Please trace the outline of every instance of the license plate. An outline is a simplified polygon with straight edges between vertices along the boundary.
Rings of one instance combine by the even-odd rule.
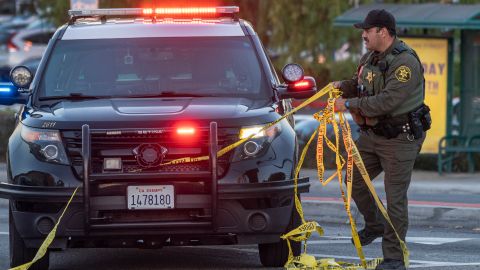
[[[174,208],[174,185],[149,185],[147,186],[128,186],[127,191],[127,206],[129,210],[154,209],[170,209]]]

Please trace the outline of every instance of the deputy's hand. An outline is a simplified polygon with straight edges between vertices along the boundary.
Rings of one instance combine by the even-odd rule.
[[[339,98],[335,100],[335,111],[339,112],[343,112],[347,110],[346,106],[345,105],[346,99],[340,98]]]
[[[357,96],[357,87],[355,83],[351,80],[345,80],[343,81],[336,81],[332,82],[333,87],[340,90],[342,93],[342,97],[345,98],[352,98]]]
[[[337,89],[340,89],[342,82],[343,81],[335,81],[333,82],[332,83],[333,87]]]

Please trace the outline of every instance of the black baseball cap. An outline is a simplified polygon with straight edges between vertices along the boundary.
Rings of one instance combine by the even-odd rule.
[[[370,11],[366,17],[363,22],[358,23],[354,24],[354,27],[361,29],[368,29],[374,27],[384,27],[390,30],[396,31],[396,24],[395,19],[393,15],[387,11],[383,9],[375,9]]]

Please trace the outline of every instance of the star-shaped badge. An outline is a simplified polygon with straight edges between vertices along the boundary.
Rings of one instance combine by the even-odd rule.
[[[368,81],[371,85],[374,78],[375,78],[376,74],[375,74],[371,71],[370,70],[367,74],[366,78],[364,79],[368,80]]]

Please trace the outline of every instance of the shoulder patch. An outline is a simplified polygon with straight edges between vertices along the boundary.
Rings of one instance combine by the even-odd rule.
[[[410,68],[404,65],[403,65],[399,67],[398,67],[395,72],[395,76],[397,80],[404,83],[409,81],[411,77],[411,72]]]

